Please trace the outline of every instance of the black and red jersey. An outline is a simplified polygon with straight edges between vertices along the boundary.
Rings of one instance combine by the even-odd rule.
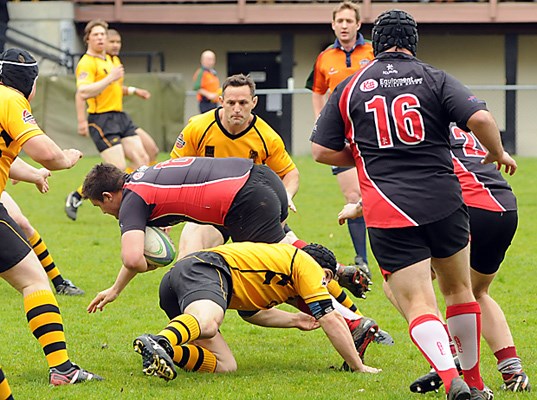
[[[168,226],[187,221],[192,221],[205,224],[224,225],[224,220],[237,193],[244,185],[249,177],[253,164],[252,160],[239,158],[207,158],[185,157],[165,161],[150,167],[144,167],[132,173],[125,183],[123,189],[123,195],[119,215],[119,221],[122,234],[131,230],[145,230],[145,226]]]
[[[467,132],[452,124],[450,138],[452,149],[453,162],[456,174],[460,182],[464,201],[468,206],[496,212],[512,211],[517,209],[516,198],[510,186],[497,169],[495,164],[483,164],[481,163],[486,153],[478,140],[472,132]]]
[[[447,73],[422,62],[414,57],[400,52],[383,52],[373,61],[337,87],[319,116],[311,137],[313,142],[333,150],[340,151],[345,147],[345,139],[349,142],[356,162],[363,199],[366,226],[376,228],[396,228],[422,225],[444,219],[462,205],[461,189],[453,168],[451,157],[449,137],[449,126],[451,121],[456,121],[459,126],[466,127],[466,122],[476,111],[486,109],[485,104],[477,99],[464,85]]]

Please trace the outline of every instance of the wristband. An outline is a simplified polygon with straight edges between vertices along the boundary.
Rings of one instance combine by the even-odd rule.
[[[129,86],[127,90],[128,95],[134,95],[137,89],[136,87],[130,86]]]

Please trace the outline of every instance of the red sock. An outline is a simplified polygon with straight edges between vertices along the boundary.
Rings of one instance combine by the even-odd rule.
[[[480,354],[481,320],[481,311],[478,302],[470,302],[448,306],[446,312],[446,318],[449,328],[459,359],[463,373],[464,379],[470,387],[475,387],[479,390],[483,390],[484,384],[480,374],[480,366],[479,368]]]
[[[442,380],[445,386],[446,393],[448,393],[450,388],[451,382],[454,378],[459,376],[449,349],[449,338],[440,320],[436,315],[430,314],[425,314],[414,319],[409,326],[409,333],[412,340],[428,361],[431,366],[435,369]]]
[[[494,355],[497,359],[499,363],[500,362],[508,358],[519,358],[516,351],[516,347],[512,346],[511,346],[504,348],[494,353]]]

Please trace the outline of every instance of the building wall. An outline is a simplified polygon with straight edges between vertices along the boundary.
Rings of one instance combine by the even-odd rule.
[[[226,75],[227,53],[245,51],[280,51],[280,30],[294,32],[294,88],[303,88],[316,56],[325,46],[334,40],[328,21],[325,27],[275,27],[271,29],[264,27],[222,27],[218,28],[200,25],[194,27],[176,26],[150,26],[112,25],[123,35],[123,51],[163,51],[165,56],[165,72],[183,74],[187,82],[198,66],[200,52],[210,47],[217,55],[217,69],[222,80]],[[419,58],[435,66],[446,70],[467,85],[503,85],[505,81],[504,34],[455,34],[447,33],[421,34],[418,52]],[[83,26],[76,27],[78,35],[72,35],[71,2],[24,2],[10,3],[11,25],[29,30],[34,27],[37,34],[55,44],[68,47],[72,52],[83,51],[84,46],[80,38]],[[537,90],[518,91],[517,148],[520,155],[537,156],[537,136],[532,117],[533,106],[537,101]],[[293,154],[309,154],[308,138],[314,121],[309,94],[296,94],[293,100]],[[533,85],[537,84],[533,70],[537,62],[534,45],[537,41],[537,35],[521,35],[519,39],[518,84]],[[496,118],[501,131],[505,126],[505,96],[503,91],[493,90],[474,90],[475,94],[486,101]],[[123,57],[123,61],[129,73],[140,73],[145,71],[146,65],[144,59]],[[198,110],[195,100],[191,95],[185,104],[185,121]],[[63,9],[55,14],[49,7],[46,11],[31,11],[27,7],[44,7],[54,3],[55,10],[59,10],[58,5],[64,3]],[[370,37],[370,27],[363,30],[366,38]]]

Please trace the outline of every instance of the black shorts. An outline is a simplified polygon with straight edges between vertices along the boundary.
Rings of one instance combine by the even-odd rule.
[[[497,212],[489,211],[477,208],[469,207],[470,221],[470,265],[474,270],[483,274],[493,274],[497,272],[505,256],[506,251],[510,245],[516,231],[518,222],[518,216],[517,211]]]
[[[106,113],[90,114],[88,116],[89,133],[99,152],[101,152],[116,145],[121,144],[121,139],[131,136],[135,136],[137,127],[134,124],[129,116],[123,112],[104,112]]]
[[[201,113],[204,113],[210,110],[215,109],[217,108],[218,104],[211,101],[205,98],[201,98],[203,99],[199,102],[199,108]]]
[[[232,293],[231,275],[227,262],[217,253],[201,251],[189,255],[177,261],[174,267],[165,274],[161,282],[159,291],[160,305],[170,319],[184,313],[185,308],[194,301],[201,300],[210,300],[221,306],[224,311],[228,308]]]
[[[453,255],[464,248],[469,242],[469,218],[466,205],[462,205],[459,209],[444,219],[432,223],[414,227],[384,229],[378,228],[368,228],[370,243],[373,253],[382,270],[392,273],[421,261],[432,257],[437,258],[445,258]]]
[[[343,167],[333,166],[331,167],[332,173],[332,175],[337,175],[340,173],[347,171],[351,169],[355,168],[357,167]]]
[[[25,258],[32,249],[28,242],[24,233],[17,223],[9,216],[6,209],[2,203],[0,203],[0,273],[9,270]]]
[[[262,165],[253,165],[249,179],[236,195],[229,210],[224,222],[225,227],[234,242],[249,241],[253,242],[274,243],[280,242],[286,235],[281,223],[287,219],[288,213],[288,204],[287,193],[281,180],[269,167]]]

